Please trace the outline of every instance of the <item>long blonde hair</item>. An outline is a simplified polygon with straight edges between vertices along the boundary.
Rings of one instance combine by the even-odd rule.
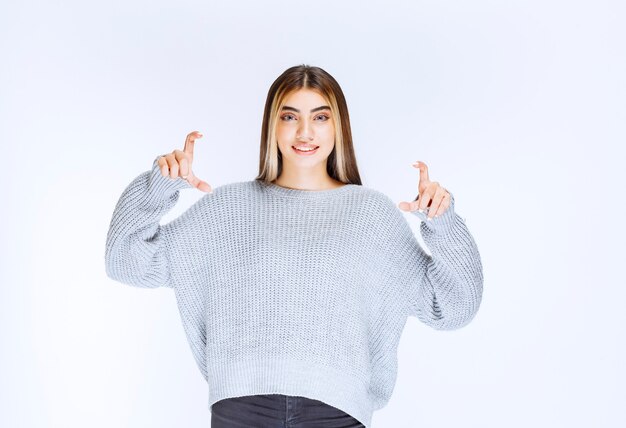
[[[279,115],[287,97],[291,92],[301,89],[310,89],[319,92],[326,100],[330,106],[335,128],[335,146],[327,159],[327,171],[330,177],[348,184],[362,184],[358,170],[353,144],[348,110],[344,95],[339,85],[333,77],[321,68],[302,64],[289,68],[280,75],[273,83],[269,89],[265,105],[261,132],[259,173],[255,180],[263,180],[269,183],[279,177],[282,171],[282,155],[279,151],[276,136],[276,129]]]

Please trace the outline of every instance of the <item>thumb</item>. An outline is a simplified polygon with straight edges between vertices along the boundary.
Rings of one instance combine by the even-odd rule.
[[[195,184],[195,187],[202,191],[206,193],[213,193],[213,191],[210,185],[206,182],[202,180],[197,179],[197,184]]]
[[[191,185],[200,190],[205,192],[212,193],[212,189],[210,185],[206,182],[196,177],[192,170],[189,174],[187,180]]]

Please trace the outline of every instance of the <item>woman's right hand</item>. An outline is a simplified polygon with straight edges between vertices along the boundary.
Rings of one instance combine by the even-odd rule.
[[[202,138],[202,134],[196,130],[187,135],[185,142],[184,149],[180,150],[176,149],[171,153],[161,156],[158,160],[158,164],[160,168],[162,176],[174,179],[179,176],[187,181],[196,188],[205,192],[212,192],[211,186],[206,182],[196,177],[192,171],[193,151],[196,138]]]

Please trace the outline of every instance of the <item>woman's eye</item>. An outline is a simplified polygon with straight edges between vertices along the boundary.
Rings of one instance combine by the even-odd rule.
[[[325,114],[321,114],[315,117],[317,118],[321,118],[321,121],[324,122],[329,120],[331,118],[327,115]],[[295,117],[291,114],[287,114],[280,117],[284,121],[290,121],[289,118],[291,118],[295,119]]]

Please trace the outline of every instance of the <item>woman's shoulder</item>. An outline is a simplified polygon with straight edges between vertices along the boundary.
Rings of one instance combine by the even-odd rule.
[[[396,205],[390,197],[384,192],[375,188],[362,185],[358,185],[358,190],[354,190],[363,197],[359,198],[368,206],[375,209],[386,212],[395,208],[396,208]]]
[[[228,206],[232,206],[234,201],[241,200],[245,202],[257,189],[253,181],[238,181],[216,185],[212,185],[212,191],[203,195],[195,204],[198,208],[207,209],[211,207],[218,207],[225,204]]]

